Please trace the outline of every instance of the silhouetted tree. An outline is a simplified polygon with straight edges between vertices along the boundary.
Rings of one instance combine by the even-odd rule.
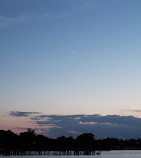
[[[36,135],[35,130],[29,129],[26,130],[28,131],[20,133],[20,142],[22,146],[23,144],[23,148],[27,148],[25,149],[33,147],[35,145],[36,139]]]
[[[82,135],[78,136],[76,140],[77,142],[78,149],[82,149],[80,150],[84,149],[86,150],[93,149],[94,149],[94,139],[95,141],[94,136],[92,133],[83,133],[85,134],[80,134]]]
[[[89,133],[85,133],[80,135],[75,139],[71,137],[67,137],[63,136],[56,139],[52,139],[42,135],[37,135],[33,129],[27,129],[27,131],[23,132],[18,135],[9,130],[8,131],[0,130],[0,155],[5,155],[3,154],[9,155],[11,151],[18,154],[23,153],[27,153],[24,151],[39,151],[37,152],[46,151],[68,151],[72,150],[76,152],[80,151],[84,151],[85,154],[89,154],[89,151],[98,150],[107,150],[136,149],[141,149],[141,139],[133,139],[125,140],[114,138],[110,138],[95,140],[94,135],[95,134]]]

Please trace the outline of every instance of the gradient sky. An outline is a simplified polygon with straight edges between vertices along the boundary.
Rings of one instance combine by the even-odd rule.
[[[141,101],[140,97],[141,83],[141,22],[141,0],[29,0],[0,0],[0,102],[1,120],[5,118],[5,121],[1,121],[1,128],[4,127],[5,122],[9,120],[8,112],[13,111],[40,112],[48,115],[53,114],[67,115],[78,114],[97,114],[106,115],[110,114],[125,115],[133,115],[137,117],[141,117]]]

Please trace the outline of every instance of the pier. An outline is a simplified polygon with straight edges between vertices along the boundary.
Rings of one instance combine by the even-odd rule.
[[[101,151],[100,150],[94,151],[96,150],[92,151],[76,151],[78,150],[72,151],[73,150],[65,151],[45,151],[47,150],[34,151],[26,150],[28,151],[18,150],[10,150],[6,149],[8,150],[2,150],[1,148],[0,153],[0,155],[3,156],[9,156],[16,155],[14,156],[23,155],[58,155],[62,156],[71,155],[75,156],[76,154],[76,156],[79,155],[101,155]]]

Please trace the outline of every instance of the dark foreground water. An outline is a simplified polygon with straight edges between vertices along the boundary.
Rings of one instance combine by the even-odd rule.
[[[101,155],[97,155],[85,156],[52,156],[54,155],[49,156],[45,155],[47,156],[2,156],[0,157],[6,158],[10,157],[11,158],[22,158],[20,157],[25,158],[48,158],[46,157],[53,158],[141,158],[141,152],[140,150],[136,151],[138,150],[125,150],[123,151],[103,151],[102,150]]]

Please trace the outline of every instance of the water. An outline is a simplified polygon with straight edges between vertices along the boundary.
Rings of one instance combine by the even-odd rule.
[[[110,151],[106,152],[108,151],[102,152],[101,158],[141,158],[141,151],[139,150],[124,150],[120,151]],[[96,158],[98,158],[97,155]]]
[[[3,158],[9,158],[7,157],[14,158],[22,158],[20,157],[25,158],[48,158],[46,157],[51,158],[141,158],[141,152],[140,150],[136,151],[138,150],[126,150],[122,151],[103,151],[102,150],[101,155],[97,155],[85,156],[51,156],[53,155],[49,156],[45,155],[47,156],[0,156]]]

